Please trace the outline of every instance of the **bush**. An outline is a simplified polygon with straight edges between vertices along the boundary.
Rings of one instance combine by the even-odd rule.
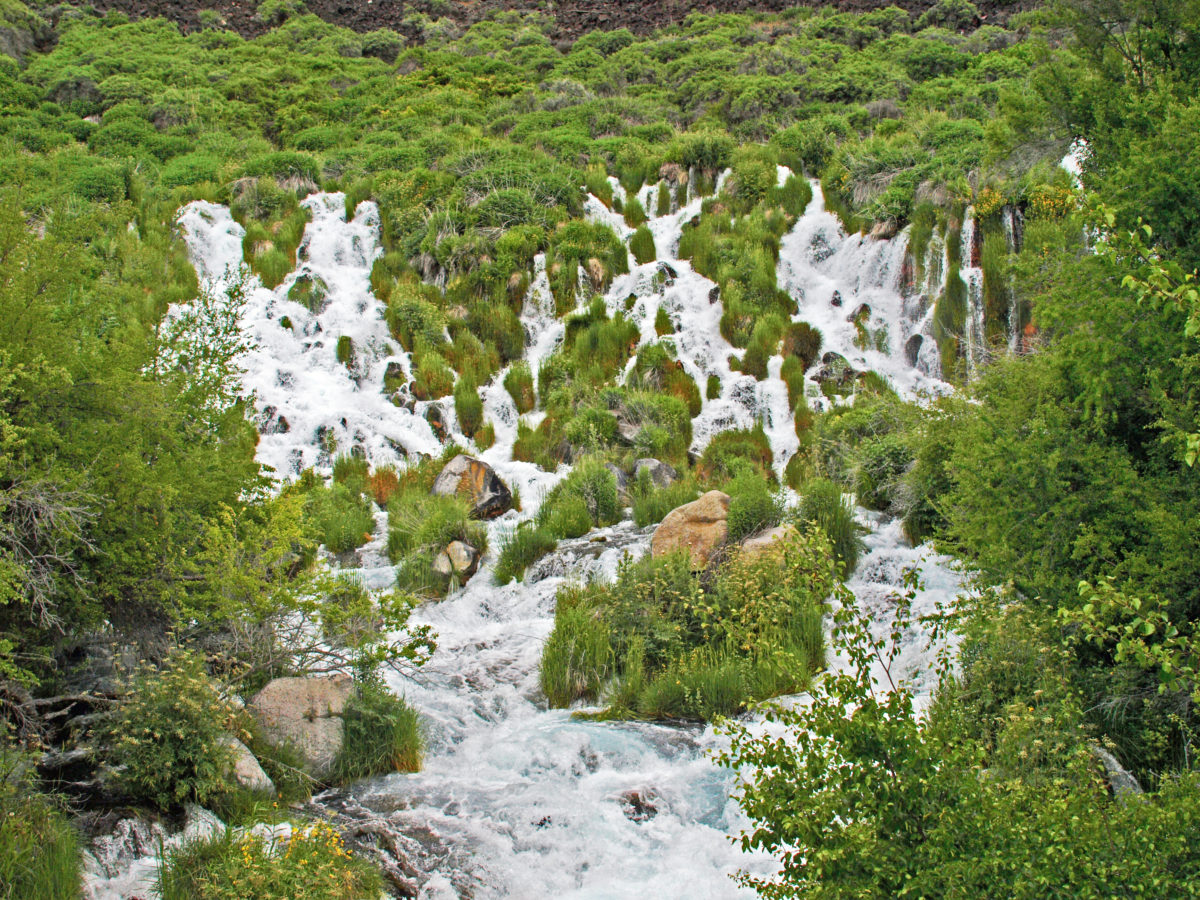
[[[785,510],[782,496],[772,491],[771,485],[756,472],[750,471],[733,480],[725,489],[731,498],[727,517],[728,539],[731,543],[740,541],[765,529],[774,527],[782,521]]]
[[[390,692],[384,684],[374,680],[367,680],[359,683],[343,714],[344,738],[342,749],[334,765],[335,778],[343,784],[374,775],[395,772],[415,772],[420,770],[423,753],[423,740],[419,716],[404,700]]]
[[[632,228],[639,229],[647,220],[647,216],[644,208],[636,196],[631,195],[625,203],[624,212],[625,223]]]
[[[453,541],[458,540],[469,544],[483,553],[487,547],[487,530],[484,524],[470,520],[470,504],[460,497],[433,495],[419,489],[410,489],[394,496],[389,504],[389,528],[387,549],[390,561],[399,563],[406,555],[419,553],[436,554]]]
[[[854,570],[863,547],[860,535],[860,526],[855,522],[852,510],[844,500],[841,487],[826,479],[817,478],[806,483],[801,492],[802,497],[799,514],[799,520],[816,524],[830,541],[837,559],[843,564],[845,576],[849,576]]]
[[[615,476],[600,459],[590,458],[577,463],[568,477],[554,487],[546,497],[538,512],[537,521],[540,527],[545,527],[554,522],[575,521],[575,517],[556,518],[558,506],[582,501],[593,526],[602,526],[612,524],[619,520],[621,512]],[[557,536],[579,536],[562,534]]]
[[[821,351],[823,339],[821,332],[817,329],[805,322],[794,322],[787,326],[783,333],[783,353],[785,357],[795,357],[799,362],[803,371],[807,371],[817,360]]]
[[[658,257],[652,232],[643,225],[638,227],[630,240],[630,250],[639,266],[653,261]]]
[[[227,775],[233,764],[233,753],[227,741],[229,727],[234,722],[236,711],[231,702],[223,696],[206,674],[202,657],[183,650],[174,652],[159,669],[144,665],[135,676],[133,692],[121,705],[111,725],[112,759],[119,767],[119,782],[131,796],[166,810],[191,802],[204,804],[229,790]]]
[[[34,791],[30,776],[32,765],[18,758],[17,751],[0,744],[0,815],[0,900],[74,900],[81,895],[80,850],[77,835],[62,811],[51,799]]]
[[[336,357],[339,363],[349,366],[354,362],[355,356],[355,350],[352,338],[348,335],[342,335],[338,337],[336,348]]]
[[[161,900],[228,900],[233,897],[260,900],[291,900],[300,896],[310,900],[364,900],[381,896],[382,880],[377,868],[347,852],[334,827],[321,822],[310,825],[294,827],[289,840],[278,845],[266,844],[249,833],[236,839],[231,828],[213,836],[192,841],[168,853],[160,867],[156,887]]]

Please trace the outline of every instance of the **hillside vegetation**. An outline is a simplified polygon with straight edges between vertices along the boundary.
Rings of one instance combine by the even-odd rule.
[[[498,10],[468,25],[431,5],[393,28],[350,30],[307,13],[299,0],[263,0],[249,40],[202,10],[194,23],[1,0],[0,89],[0,720],[5,730],[0,782],[0,865],[43,844],[45,884],[69,871],[75,849],[50,785],[34,777],[34,749],[69,742],[55,711],[96,640],[134,649],[138,691],[102,701],[109,722],[172,721],[174,696],[192,698],[199,724],[182,743],[112,751],[149,806],[211,801],[253,820],[223,781],[219,733],[255,738],[224,697],[251,694],[274,676],[340,669],[356,673],[361,733],[392,742],[378,760],[342,759],[343,779],[420,764],[416,716],[379,688],[378,669],[427,659],[433,636],[407,624],[413,607],[456,586],[428,581],[429,560],[452,539],[486,550],[486,530],[461,499],[428,494],[445,456],[380,467],[316,434],[330,465],[289,478],[254,461],[262,418],[240,382],[239,294],[204,297],[175,219],[191,200],[225,204],[245,230],[244,264],[269,288],[295,270],[313,191],[344,191],[347,213],[377,203],[384,251],[370,273],[391,337],[412,363],[374,386],[399,405],[445,400],[471,453],[496,440],[480,391],[496,378],[521,414],[512,458],[570,473],[496,550],[495,579],[513,581],[557,544],[632,515],[645,526],[711,488],[728,492],[736,539],[790,521],[803,527],[779,557],[719,560],[699,574],[674,557],[625,565],[614,584],[563,589],[540,680],[548,702],[602,701],[607,716],[711,720],[808,686],[825,661],[819,619],[830,592],[842,607],[833,639],[851,668],[812,684],[814,704],[778,712],[787,740],[737,726],[725,761],[746,773],[741,803],[755,824],[743,844],[781,859],[779,880],[746,879],[766,896],[1185,896],[1197,890],[1200,793],[1194,772],[1200,657],[1199,301],[1194,270],[1200,263],[1200,9],[1197,5],[1059,0],[997,20],[965,0],[851,12],[811,8],[691,15],[658,31],[590,30],[569,41],[546,11]],[[876,372],[822,374],[822,338],[779,282],[780,243],[812,202],[814,182],[851,234],[906,241],[905,284],[929,303],[946,397],[904,399]],[[861,548],[842,493],[961,561],[976,583],[944,621],[964,642],[922,715],[906,690],[873,694],[865,673],[889,648],[872,645],[844,586]],[[663,255],[647,222],[699,199],[701,212],[684,225],[677,256],[711,281],[733,368],[762,383],[776,370],[786,384],[800,450],[778,461],[763,427],[728,430],[696,448],[692,421],[721,384],[698,383],[678,361],[677,324],[663,313],[652,342],[602,298],[618,277]],[[400,590],[380,596],[338,576],[326,558],[366,544],[386,509]],[[538,367],[528,366],[522,311],[541,260],[563,339]],[[669,488],[636,480],[619,495],[616,475],[649,456],[681,475]],[[220,859],[195,879],[241,878],[236,846],[216,843],[186,863]],[[1147,793],[1113,798],[1097,750],[1129,769]],[[965,269],[980,270],[983,346],[969,340]],[[350,863],[328,896],[379,894],[372,874]],[[289,298],[316,309],[324,287],[296,281]],[[325,833],[311,838],[338,868],[349,855]],[[346,369],[363,349],[333,334]],[[773,580],[769,567],[787,562],[808,577]],[[862,346],[889,345],[866,327],[859,321]],[[1074,148],[1079,181],[1059,163]]]

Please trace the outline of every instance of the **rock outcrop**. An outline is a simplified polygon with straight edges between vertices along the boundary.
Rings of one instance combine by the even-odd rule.
[[[445,466],[433,485],[432,494],[444,496],[460,496],[472,504],[471,514],[474,519],[493,519],[512,508],[512,493],[488,463],[460,453]]]
[[[290,744],[301,754],[314,773],[323,774],[329,771],[341,750],[344,736],[342,716],[353,692],[353,681],[349,674],[336,674],[326,676],[277,678],[268,683],[250,702],[248,707],[270,741],[280,744]]]
[[[225,735],[225,742],[232,752],[233,760],[231,774],[236,782],[242,787],[250,790],[274,795],[275,787],[271,779],[262,768],[258,760],[244,743],[231,735]]]
[[[706,493],[699,498],[672,511],[663,519],[652,537],[651,548],[652,555],[656,557],[685,548],[691,556],[693,566],[698,569],[705,566],[719,547],[723,545],[728,535],[727,517],[730,501],[729,495],[715,490]]]

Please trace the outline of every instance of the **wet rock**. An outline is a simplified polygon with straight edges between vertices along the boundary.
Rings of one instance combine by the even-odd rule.
[[[796,534],[795,526],[785,524],[763,531],[744,540],[741,546],[743,554],[753,556],[758,556],[772,551],[779,542]]]
[[[480,558],[479,550],[463,541],[453,541],[436,557],[433,564],[435,572],[445,579],[457,578],[464,581],[474,575],[478,569]]]
[[[390,394],[400,390],[408,381],[402,362],[394,360],[387,363],[384,374],[384,391]]]
[[[871,307],[865,303],[859,303],[847,317],[847,321],[853,323],[863,323],[870,319],[872,312]]]
[[[233,761],[231,773],[238,784],[245,789],[274,795],[275,787],[271,779],[262,768],[258,760],[245,744],[231,735],[224,735],[223,742],[233,752]]]
[[[714,287],[710,289],[708,296],[708,300],[710,304],[720,303],[721,298],[720,287],[714,285]]]
[[[659,262],[656,271],[656,281],[663,286],[670,286],[674,284],[677,278],[677,270],[665,262]]]
[[[703,568],[719,547],[723,545],[728,535],[727,517],[730,500],[729,495],[719,491],[709,491],[697,500],[679,507],[669,513],[656,529],[651,542],[651,554],[656,557],[684,548],[690,554],[694,568]]]
[[[869,233],[869,237],[874,240],[888,240],[896,236],[898,232],[898,224],[893,220],[876,222]]]
[[[911,367],[916,367],[924,340],[922,334],[914,334],[905,342],[904,349],[907,364]]]
[[[471,515],[478,519],[493,519],[512,508],[512,493],[488,463],[461,453],[448,463],[439,475],[432,488],[432,494],[443,496],[456,495],[468,500],[472,505]]]
[[[831,306],[836,307],[841,307],[843,304],[842,296],[838,290],[834,290],[830,302]]]
[[[325,676],[277,678],[268,683],[249,703],[248,707],[272,743],[290,743],[299,751],[314,772],[322,774],[329,770],[341,749],[344,735],[341,716],[352,694],[353,684],[351,676],[345,673]]]
[[[656,487],[663,488],[667,487],[678,480],[678,473],[672,466],[654,458],[640,458],[635,462],[634,471],[634,478],[637,479],[643,471],[647,472],[651,481]]]
[[[818,384],[830,384],[836,388],[840,389],[848,387],[861,374],[849,364],[845,357],[835,352],[830,351],[824,354],[821,359],[821,366],[813,377]]]
[[[430,406],[425,412],[425,418],[432,430],[435,437],[439,442],[447,441],[448,433],[445,415],[441,407],[435,404]]]
[[[635,823],[641,823],[654,818],[660,812],[661,796],[652,788],[627,790],[619,796],[624,816]]]

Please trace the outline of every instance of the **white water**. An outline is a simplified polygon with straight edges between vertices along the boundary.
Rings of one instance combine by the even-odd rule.
[[[429,752],[422,772],[368,780],[335,802],[384,821],[419,847],[424,897],[743,897],[730,875],[743,868],[763,877],[777,868],[769,857],[742,854],[730,838],[748,825],[730,794],[736,779],[708,759],[723,742],[710,727],[578,721],[566,711],[546,709],[536,681],[542,644],[552,628],[555,592],[570,580],[613,577],[620,557],[646,553],[652,530],[638,531],[630,521],[564,544],[529,570],[525,583],[497,587],[490,576],[501,535],[534,512],[542,496],[568,469],[553,474],[510,459],[519,418],[500,376],[481,391],[497,442],[482,456],[522,495],[523,507],[489,524],[493,550],[465,589],[417,611],[413,622],[434,627],[440,646],[429,664],[412,676],[393,675],[390,683],[421,712],[429,731]],[[242,325],[258,346],[242,363],[266,429],[257,456],[285,476],[306,465],[329,466],[316,441],[318,427],[332,428],[342,452],[357,444],[374,464],[403,461],[405,453],[435,453],[441,450],[424,418],[394,406],[379,391],[386,363],[410,361],[389,339],[380,303],[369,291],[370,266],[378,252],[378,211],[369,202],[347,223],[341,194],[316,194],[305,202],[314,213],[301,250],[301,269],[319,275],[330,287],[330,305],[317,316],[285,298],[299,271],[272,292],[252,279]],[[883,242],[845,235],[814,189],[815,199],[782,243],[779,281],[799,302],[798,318],[822,328],[826,349],[841,353],[857,368],[878,370],[908,397],[945,386],[904,361],[903,341],[926,328],[928,315],[907,310],[899,286],[906,236]],[[709,301],[714,284],[675,256],[681,227],[701,209],[698,197],[673,214],[649,220],[661,258],[615,280],[605,299],[610,311],[623,310],[631,292],[642,343],[657,339],[653,320],[661,307],[673,320],[675,352],[703,392],[710,373],[721,381],[720,397],[705,401],[693,424],[696,450],[721,430],[763,421],[780,470],[797,445],[778,355],[762,383],[729,369],[728,356],[736,351],[719,335],[720,303]],[[905,568],[920,563],[922,552],[905,545],[898,523],[869,518],[868,550],[849,585],[884,635]],[[222,290],[241,260],[241,230],[224,207],[195,202],[181,211],[180,224],[197,269],[212,288]],[[94,900],[149,896],[154,858],[133,844],[91,873],[88,887]],[[527,332],[527,358],[534,374],[563,337],[545,276],[545,260],[540,258],[521,316]],[[921,699],[932,687],[922,628],[907,632],[893,677],[911,678]],[[915,601],[918,615],[950,600],[960,583],[942,558],[923,563],[927,584]],[[358,552],[366,586],[385,590],[394,580],[384,554],[385,513],[379,512],[377,538]],[[848,316],[863,302],[872,306],[867,328],[887,335],[876,347],[860,349]],[[336,362],[334,347],[339,334],[351,334],[360,353],[356,372]],[[628,237],[631,231],[598,201],[589,200],[588,213]],[[633,791],[652,808],[637,816],[628,799]],[[653,212],[653,188],[642,188],[643,203]],[[271,431],[280,414],[291,426],[287,432]],[[278,324],[285,313],[296,326],[290,333]],[[835,289],[844,299],[840,309],[828,303]]]

